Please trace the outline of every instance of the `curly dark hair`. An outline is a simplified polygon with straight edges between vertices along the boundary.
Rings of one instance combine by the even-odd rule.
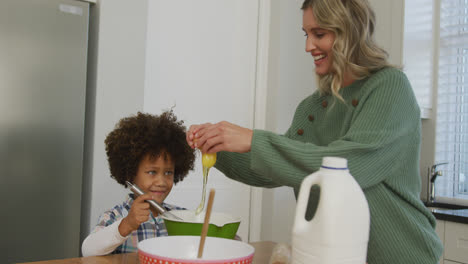
[[[113,131],[109,133],[105,140],[106,149],[111,175],[119,184],[125,185],[125,181],[133,181],[137,173],[138,167],[140,163],[146,155],[156,158],[162,155],[169,155],[174,162],[175,166],[174,177],[174,184],[183,180],[190,170],[194,170],[195,150],[188,145],[185,138],[185,126],[183,126],[183,121],[178,121],[172,110],[164,112],[159,116],[138,112],[136,116],[132,116],[121,119],[116,125]]]

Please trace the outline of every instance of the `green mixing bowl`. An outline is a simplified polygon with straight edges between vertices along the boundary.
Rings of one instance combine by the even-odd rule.
[[[178,220],[163,215],[162,218],[164,219],[167,231],[169,236],[183,235],[186,236],[200,236],[205,216],[205,212],[200,213],[199,215],[195,215],[195,211],[183,210],[173,210],[170,212],[184,220]],[[233,217],[227,214],[212,212],[210,216],[209,226],[207,236],[225,238],[230,239],[234,239],[241,221],[240,217]]]

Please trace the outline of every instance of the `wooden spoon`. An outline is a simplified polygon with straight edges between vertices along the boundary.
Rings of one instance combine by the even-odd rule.
[[[207,208],[202,229],[199,245],[197,258],[202,258],[204,247],[205,241],[207,234],[209,225],[209,221],[212,209],[213,202],[215,193],[215,189],[211,189],[210,191]]]

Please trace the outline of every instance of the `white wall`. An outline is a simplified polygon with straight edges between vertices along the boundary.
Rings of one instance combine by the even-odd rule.
[[[403,54],[403,36],[404,14],[404,0],[394,0],[390,1],[374,0],[368,0],[376,13],[376,23],[375,36],[377,43],[383,47],[389,54],[389,61],[396,65],[401,65],[403,62],[402,58]]]
[[[177,1],[154,0],[149,2],[147,52],[146,77],[144,104],[144,111],[156,114],[175,106],[174,111],[179,118],[186,121],[187,125],[226,120],[245,127],[253,127],[258,13],[258,1],[248,0],[224,1],[215,0]],[[249,237],[250,205],[250,187],[227,178],[216,169],[210,169],[207,188],[216,188],[216,193],[213,208],[214,212],[222,212],[243,218],[238,233],[246,242]],[[190,173],[185,180],[175,186],[166,201],[195,211],[200,202],[202,191],[202,172],[198,155],[195,171]]]
[[[123,200],[127,192],[111,178],[105,153],[104,140],[119,119],[143,109],[147,10],[148,1],[135,1],[130,4],[124,0],[98,0],[96,4],[91,7],[90,32],[89,43],[86,124],[85,161],[83,189],[81,232],[81,239],[84,239],[91,229],[97,222],[99,216],[103,211],[112,207],[118,202]]]
[[[247,127],[252,127],[253,119],[256,55],[258,2],[249,0],[224,3],[211,0],[196,2],[137,1],[129,5],[129,1],[117,0],[98,0],[91,10],[86,126],[85,158],[81,230],[81,240],[86,237],[102,212],[123,200],[127,191],[111,179],[105,154],[104,139],[120,118],[141,111],[158,113],[176,104],[175,113],[182,119],[187,120],[187,124],[210,121],[215,122],[225,119]],[[242,216],[243,220],[239,233],[246,241],[249,233],[250,187],[228,179],[214,168],[210,173],[209,187],[216,186],[217,192],[214,210]],[[201,170],[198,165],[196,171],[174,189],[168,201],[190,208],[195,208],[201,195]],[[219,11],[229,9],[229,13]],[[203,98],[209,103],[203,104]]]
[[[291,123],[295,109],[299,102],[312,93],[316,88],[313,61],[311,55],[305,52],[305,38],[302,29],[302,12],[300,8],[302,4],[302,0],[287,1],[273,0],[271,4],[270,47],[269,51],[267,120],[266,129],[281,134],[285,133]],[[261,240],[269,240],[277,242],[290,242],[296,203],[292,187],[281,187],[263,191],[263,200]]]

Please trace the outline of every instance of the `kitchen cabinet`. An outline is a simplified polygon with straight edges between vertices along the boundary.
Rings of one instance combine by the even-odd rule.
[[[435,230],[441,241],[445,248],[445,241],[444,243],[445,233],[445,221],[443,220],[438,220],[437,218],[436,223],[436,228]],[[439,261],[441,263],[443,263],[444,254],[443,253]]]
[[[445,240],[444,259],[456,261],[462,263],[468,263],[468,225],[466,224],[457,223],[453,222],[445,221]]]
[[[443,258],[441,258],[440,263],[449,264],[468,264],[468,224],[464,224],[441,220],[437,220],[436,231],[442,242],[444,246]]]

